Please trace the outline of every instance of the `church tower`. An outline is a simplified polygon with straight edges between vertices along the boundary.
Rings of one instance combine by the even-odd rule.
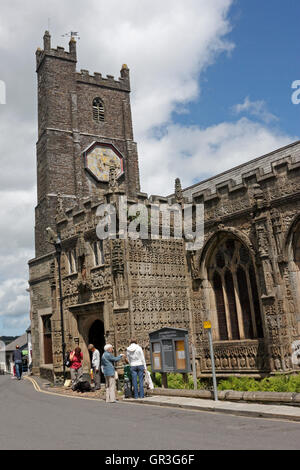
[[[99,72],[92,75],[86,70],[76,71],[77,55],[75,38],[71,37],[68,52],[61,47],[51,49],[51,36],[47,30],[44,36],[44,48],[36,50],[36,67],[38,78],[38,131],[37,154],[37,181],[38,203],[36,209],[36,224],[35,231],[36,257],[41,257],[52,249],[45,239],[46,227],[50,226],[55,229],[55,218],[58,202],[62,199],[64,210],[89,198],[97,201],[108,189],[110,168],[115,167],[118,187],[130,197],[136,196],[140,189],[137,147],[133,137],[130,97],[130,80],[128,67],[123,64],[118,81],[109,75],[104,78]]]

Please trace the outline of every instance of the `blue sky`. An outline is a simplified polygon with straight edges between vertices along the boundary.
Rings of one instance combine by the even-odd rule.
[[[7,85],[7,105],[0,105],[1,173],[0,178],[0,334],[22,334],[29,324],[28,271],[27,261],[34,256],[34,208],[36,204],[36,175],[35,146],[37,137],[35,49],[42,46],[42,38],[50,17],[52,47],[63,46],[68,48],[68,39],[61,36],[68,31],[79,31],[81,39],[78,44],[78,68],[118,76],[122,63],[128,63],[131,72],[133,122],[135,138],[138,145],[142,190],[152,194],[168,195],[173,191],[175,178],[180,176],[184,187],[269,152],[300,138],[299,119],[300,105],[293,105],[291,101],[293,81],[300,80],[300,41],[299,32],[300,0],[109,0],[50,0],[31,0],[27,2],[19,0],[2,0],[0,22],[0,80],[5,80]]]
[[[189,114],[182,114],[175,117],[176,121],[189,125],[211,126],[223,121],[229,121],[236,118],[231,108],[236,104],[241,103],[248,95],[251,101],[264,100],[269,111],[280,119],[273,123],[278,129],[295,136],[300,136],[299,116],[300,106],[293,105],[291,101],[291,85],[294,80],[300,80],[300,4],[299,0],[236,0],[231,8],[229,15],[232,30],[228,37],[236,45],[230,53],[221,55],[216,62],[205,71],[202,79],[202,92],[198,99],[188,106]]]

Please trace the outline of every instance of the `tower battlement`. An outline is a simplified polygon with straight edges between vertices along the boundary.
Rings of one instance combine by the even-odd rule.
[[[112,75],[107,75],[104,78],[101,73],[96,72],[92,75],[88,70],[82,69],[76,73],[76,80],[79,82],[97,86],[108,88],[118,89],[124,91],[130,91],[129,69],[127,69],[126,75],[122,73],[124,69],[122,67],[121,71],[121,75],[118,80]]]
[[[51,36],[49,32],[50,31],[46,31],[43,38],[44,44],[44,50],[38,48],[36,52],[36,65],[37,71],[43,62],[46,56],[60,59],[75,62],[76,64],[77,60],[76,41],[72,36],[69,43],[69,51],[66,51],[64,47],[59,46],[55,49],[51,47]]]
[[[126,64],[123,64],[120,73],[119,79],[115,79],[114,75],[107,75],[104,77],[100,72],[95,72],[92,75],[87,69],[81,69],[80,72],[76,72],[76,80],[79,82],[102,87],[117,89],[130,92],[130,82],[129,69]],[[44,44],[44,49],[38,48],[36,51],[36,71],[38,72],[40,67],[44,61],[45,57],[53,57],[53,58],[77,63],[77,44],[75,38],[71,37],[69,44],[69,51],[66,51],[64,47],[58,46],[56,49],[51,47],[51,36],[48,30],[46,31],[43,38]]]
[[[68,51],[59,46],[55,49],[51,47],[51,34],[46,30],[43,39],[43,48],[36,51],[38,83],[38,140],[37,144],[38,206],[36,210],[36,252],[39,257],[50,249],[44,241],[45,228],[49,226],[55,227],[56,194],[61,194],[65,200],[66,206],[71,207],[73,198],[84,201],[88,197],[99,199],[107,191],[108,183],[106,158],[113,158],[120,164],[120,172],[117,182],[118,187],[132,198],[140,190],[137,148],[133,138],[130,98],[130,79],[128,66],[123,64],[118,81],[113,75],[102,76],[101,72],[92,74],[87,70],[76,71],[77,55],[75,37],[70,38]],[[96,144],[96,149],[90,151],[88,162],[85,152]]]

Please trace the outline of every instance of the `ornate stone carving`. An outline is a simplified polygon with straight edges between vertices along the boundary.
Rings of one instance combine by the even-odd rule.
[[[112,249],[111,258],[113,278],[114,293],[115,303],[114,308],[122,307],[126,306],[127,290],[125,280],[125,260],[124,245],[124,241],[118,239],[112,241]]]
[[[226,345],[220,345],[216,342],[214,346],[215,360],[216,369],[220,372],[222,371],[231,372],[252,372],[265,370],[267,368],[267,364],[265,360],[265,350],[263,341],[258,341],[248,344],[241,342],[238,344],[229,343]],[[211,366],[209,348],[204,348],[204,369],[210,372]]]
[[[175,183],[175,199],[178,204],[181,204],[183,201],[183,194],[182,189],[181,182],[179,178],[176,178]]]
[[[109,169],[109,191],[111,192],[115,192],[117,188],[118,184],[117,183],[117,170],[116,166],[112,164]]]
[[[66,214],[64,210],[63,203],[63,199],[60,193],[58,193],[57,198],[57,203],[55,220],[58,222],[59,221],[66,218]]]
[[[261,257],[265,257],[269,255],[269,241],[266,226],[265,220],[258,220],[255,225],[257,237],[258,246],[258,250]]]
[[[265,199],[263,190],[262,190],[260,185],[258,184],[254,184],[253,187],[253,192],[252,192],[254,203],[256,209],[260,209],[263,207],[264,203],[264,199]]]
[[[277,255],[278,253],[279,255],[282,251],[283,235],[283,220],[282,215],[277,209],[273,209],[271,212],[271,218],[274,236],[276,244]]]

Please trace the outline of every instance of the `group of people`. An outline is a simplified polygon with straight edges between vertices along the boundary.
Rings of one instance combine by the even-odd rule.
[[[99,351],[91,343],[88,348],[92,355],[92,361],[93,378],[96,390],[100,390],[101,382],[100,369],[105,377],[106,397],[106,402],[111,403],[117,402],[116,397],[116,383],[117,373],[115,367],[118,362],[123,359],[130,365],[132,380],[134,399],[144,398],[144,376],[147,372],[146,362],[142,348],[138,345],[136,340],[132,339],[129,346],[126,351],[126,355],[121,353],[118,357],[113,355],[113,347],[110,343],[105,345],[103,354],[101,360]],[[83,370],[82,366],[83,356],[81,349],[78,347],[70,353],[69,357],[72,385],[74,387],[76,383],[81,382],[83,375]]]

